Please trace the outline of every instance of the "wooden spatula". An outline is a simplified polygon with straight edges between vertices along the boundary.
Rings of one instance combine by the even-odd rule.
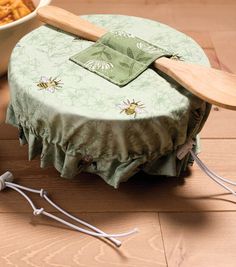
[[[227,109],[236,110],[236,75],[208,67],[176,60],[169,59],[163,56],[154,62],[154,67],[165,73],[176,81],[189,91],[205,101]],[[96,41],[107,32],[107,30],[97,26],[63,9],[53,6],[45,6],[38,9],[37,13],[38,17],[41,21],[70,33],[80,36],[85,39]]]

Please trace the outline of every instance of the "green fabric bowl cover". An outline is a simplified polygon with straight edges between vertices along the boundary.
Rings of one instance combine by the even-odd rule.
[[[113,187],[118,188],[120,183],[125,181],[140,170],[150,174],[157,175],[178,176],[192,160],[188,154],[181,160],[176,159],[176,152],[177,148],[191,138],[196,139],[195,152],[199,152],[199,141],[198,134],[205,122],[209,114],[211,105],[201,100],[161,73],[151,68],[147,69],[131,82],[122,87],[116,85],[69,60],[75,54],[91,46],[93,42],[82,39],[47,26],[42,26],[27,35],[19,41],[12,54],[8,71],[11,96],[11,101],[8,108],[6,122],[19,128],[19,135],[21,144],[28,143],[30,160],[39,154],[41,158],[41,167],[54,165],[64,178],[72,178],[77,174],[83,171],[97,174]],[[189,37],[163,24],[142,18],[117,15],[91,15],[83,17],[111,31],[126,31],[152,44],[157,45],[187,61],[209,66],[209,61],[201,48]]]

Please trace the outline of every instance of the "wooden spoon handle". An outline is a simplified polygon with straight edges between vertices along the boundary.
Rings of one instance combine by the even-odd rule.
[[[168,59],[168,58],[163,57],[158,59],[154,63],[154,67],[165,73],[176,81],[189,91],[205,101],[228,109],[236,110],[236,75],[218,70],[212,68],[180,61]],[[97,26],[67,11],[57,7],[51,6],[45,6],[38,9],[37,14],[40,20],[48,24],[89,40],[96,41],[107,32],[107,30]]]
[[[216,69],[196,64],[186,62],[182,61],[172,60],[162,57],[154,62],[154,66],[158,69],[165,73],[176,81],[189,91],[205,101],[210,103],[227,109],[236,110],[236,75]]]
[[[41,21],[70,33],[77,35],[83,38],[88,40],[95,41],[97,40],[108,31],[93,24],[88,21],[83,19],[76,15],[63,9],[59,8],[55,6],[45,6],[40,8],[37,11],[37,15],[38,17]]]

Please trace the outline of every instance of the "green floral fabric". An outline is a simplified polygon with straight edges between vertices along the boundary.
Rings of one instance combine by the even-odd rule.
[[[199,141],[198,134],[207,119],[211,106],[194,95],[159,71],[148,68],[131,82],[124,86],[120,87],[74,63],[69,58],[91,46],[95,43],[88,41],[54,28],[46,26],[41,26],[21,39],[15,48],[11,56],[8,74],[11,98],[7,113],[6,122],[19,128],[20,144],[28,144],[30,160],[40,155],[41,168],[52,165],[59,171],[62,177],[70,179],[74,177],[79,178],[79,173],[83,171],[97,174],[113,187],[118,188],[120,183],[126,181],[134,174],[141,170],[154,175],[178,176],[192,160],[188,154],[183,160],[176,159],[176,150],[190,138],[198,139],[194,151],[199,152]],[[209,66],[209,61],[200,46],[186,35],[156,21],[135,17],[116,15],[89,15],[83,17],[94,23],[111,31],[123,31],[127,29],[132,34],[154,45],[159,45],[164,49],[180,56],[183,60]]]
[[[173,56],[170,52],[158,46],[153,45],[131,34],[124,31],[116,31],[112,32],[109,32],[102,36],[96,43],[73,56],[70,59],[76,63],[97,74],[120,86],[124,86],[134,79],[148,67],[155,60],[163,56]]]

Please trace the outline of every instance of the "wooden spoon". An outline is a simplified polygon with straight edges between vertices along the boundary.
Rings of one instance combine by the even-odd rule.
[[[176,60],[169,59],[165,57],[161,57],[153,63],[155,67],[165,73],[176,81],[189,91],[205,101],[227,109],[236,110],[236,75],[208,67]],[[63,9],[53,6],[45,6],[38,9],[37,14],[40,20],[50,25],[92,41],[96,41],[107,32],[107,30],[97,26]]]

